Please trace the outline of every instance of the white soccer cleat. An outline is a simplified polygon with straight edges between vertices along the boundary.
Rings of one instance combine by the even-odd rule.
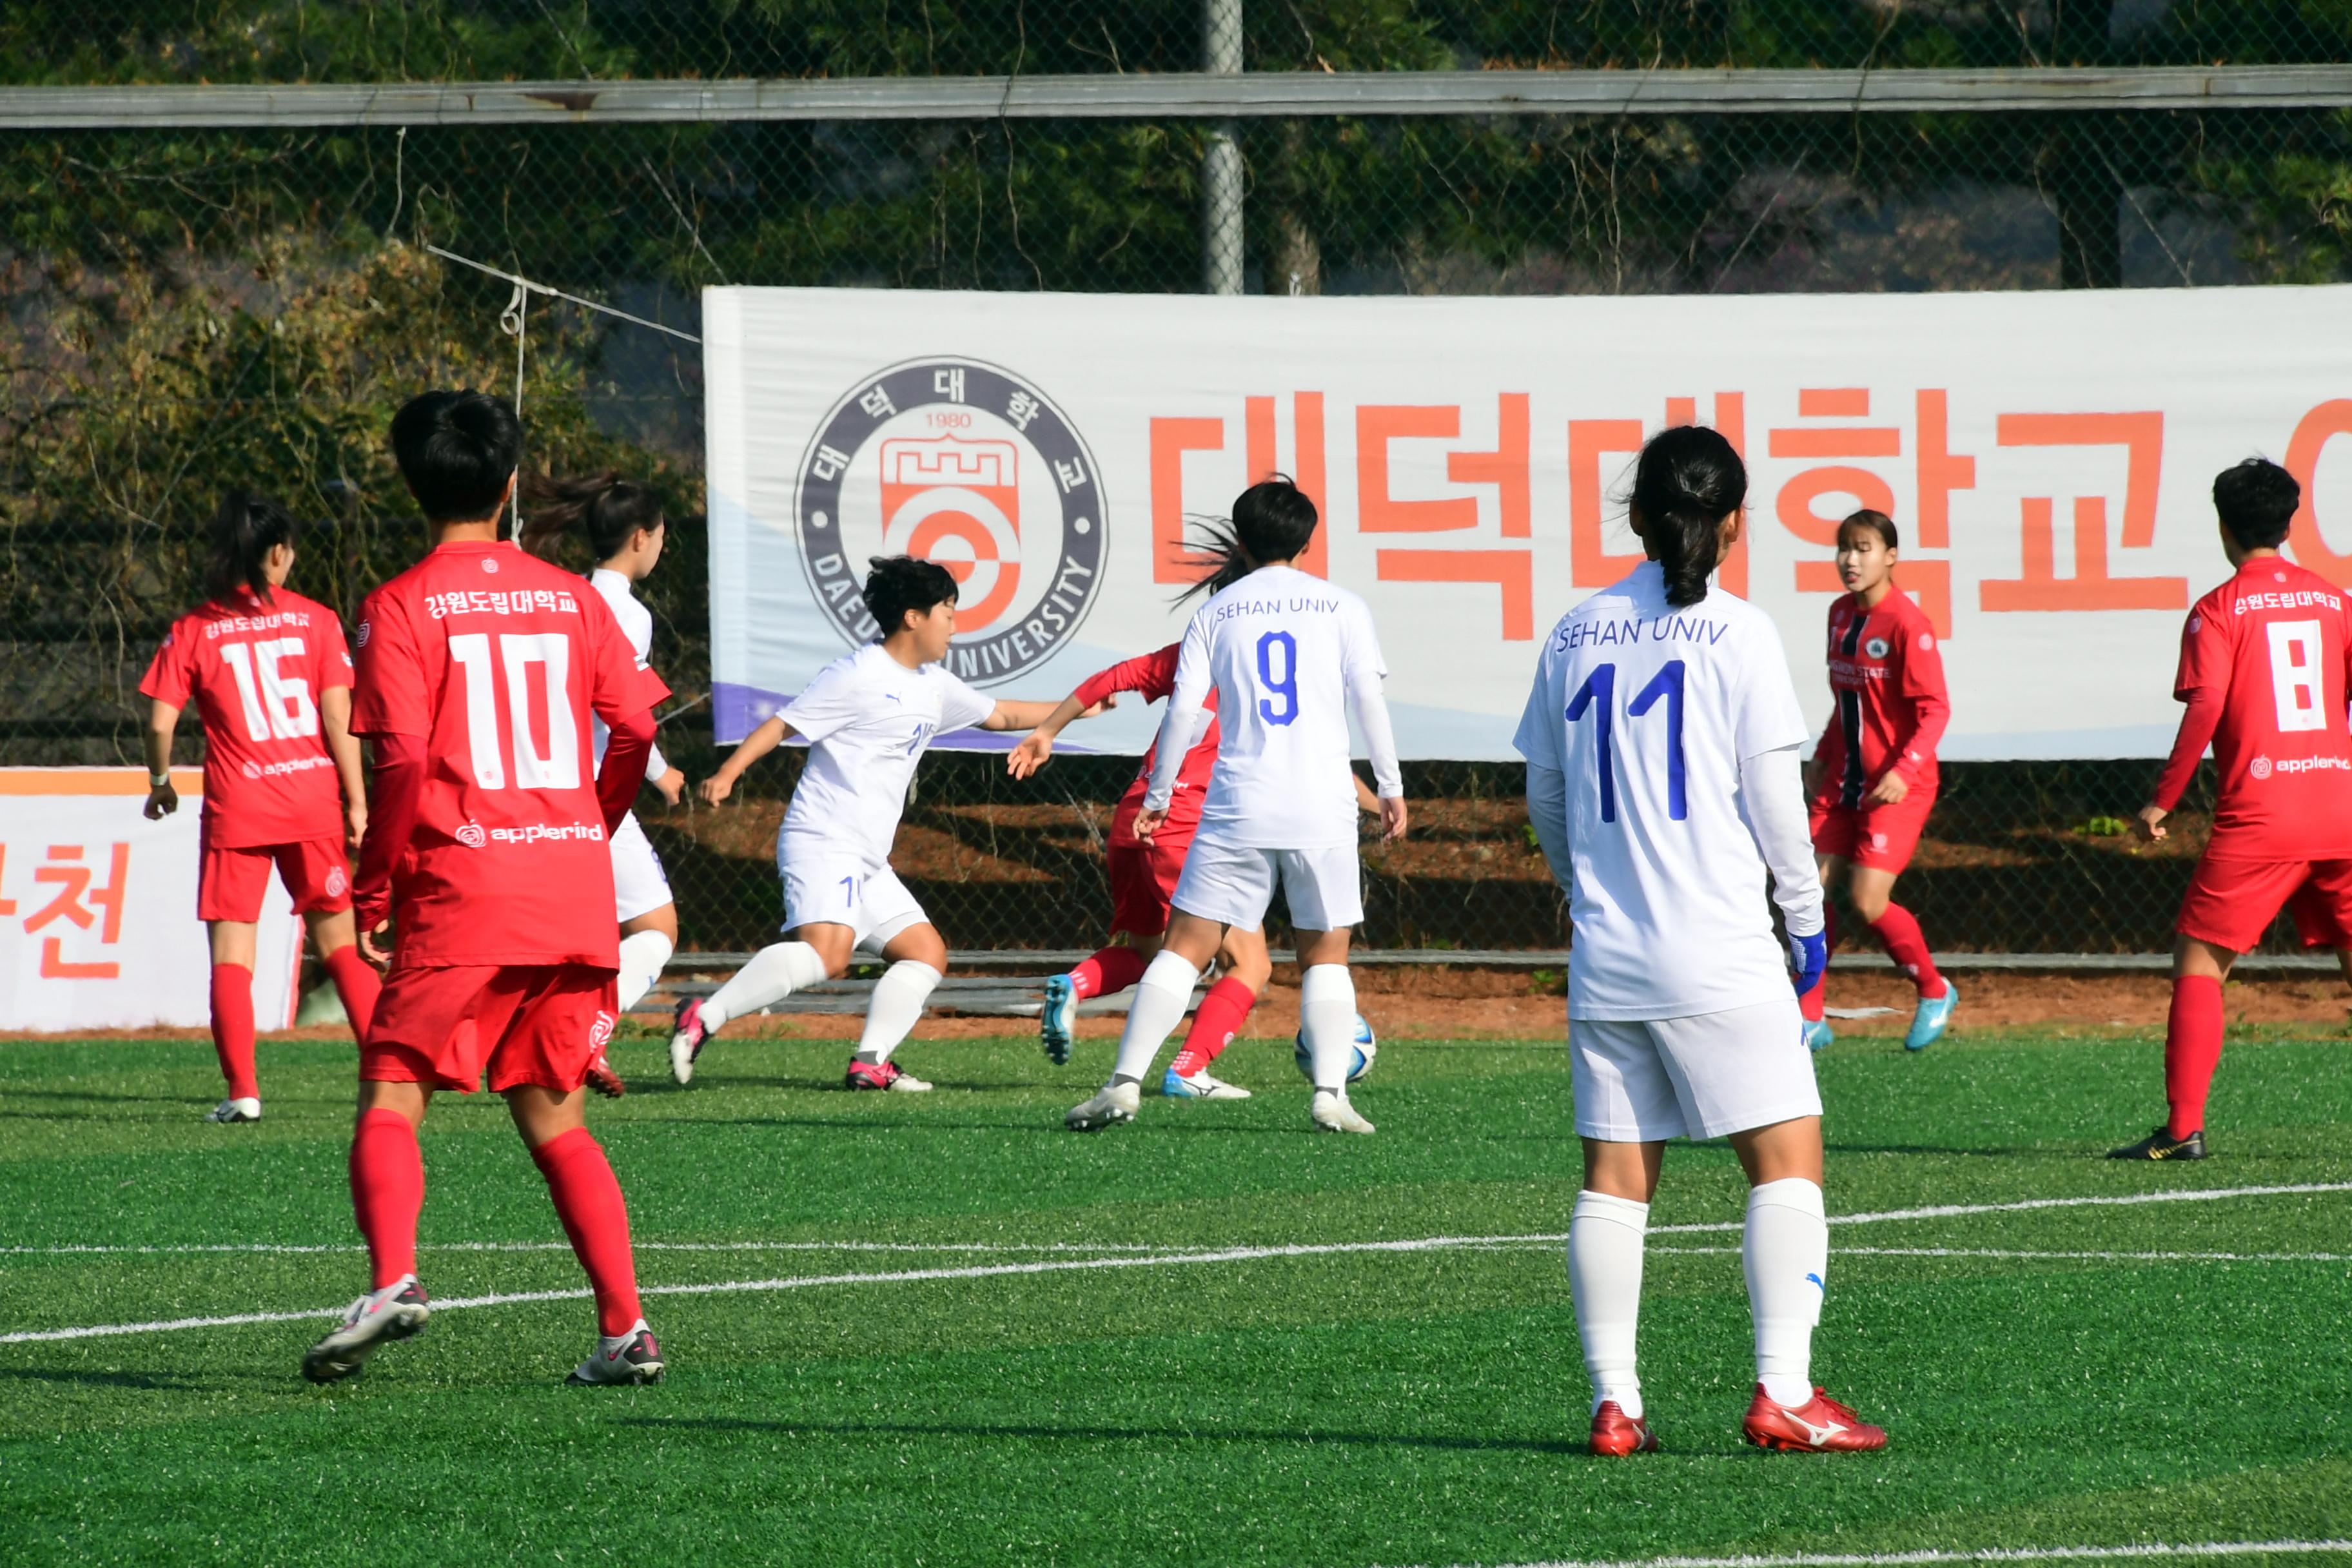
[[[261,1102],[257,1097],[225,1098],[204,1118],[207,1122],[229,1124],[257,1122],[261,1120],[262,1110]]]
[[[353,1301],[341,1326],[310,1347],[302,1360],[302,1375],[315,1383],[333,1382],[359,1373],[367,1358],[383,1343],[412,1337],[424,1328],[429,1317],[428,1299],[413,1273]]]
[[[1374,1125],[1356,1111],[1344,1095],[1331,1090],[1318,1089],[1314,1095],[1311,1109],[1311,1116],[1315,1126],[1326,1131],[1370,1134],[1375,1131]]]
[[[1205,1068],[1188,1077],[1179,1075],[1171,1066],[1164,1075],[1161,1092],[1166,1097],[1218,1100],[1243,1100],[1251,1098],[1251,1091],[1213,1077]]]
[[[701,998],[690,997],[681,1000],[677,1009],[669,1052],[674,1079],[681,1086],[688,1084],[692,1079],[695,1060],[711,1035],[701,1020]]]
[[[1132,1121],[1137,1114],[1140,1100],[1140,1086],[1136,1083],[1111,1083],[1087,1101],[1074,1108],[1066,1114],[1066,1125],[1072,1131],[1089,1131]]]
[[[600,1336],[595,1352],[569,1375],[568,1382],[578,1384],[629,1385],[659,1383],[666,1366],[660,1349],[645,1321],[640,1318],[626,1333],[617,1336]]]

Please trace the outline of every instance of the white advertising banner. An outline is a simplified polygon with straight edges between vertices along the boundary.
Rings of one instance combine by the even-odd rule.
[[[142,817],[147,778],[143,768],[0,768],[0,1029],[45,1031],[163,1026],[205,1028],[209,1021],[211,963],[206,929],[196,918],[202,771],[174,769],[181,809],[157,823]],[[261,914],[253,991],[256,1020],[266,1030],[292,1023],[302,933],[284,886],[272,875]]]
[[[1721,580],[1774,615],[1807,706],[1827,721],[1823,636],[1837,519],[1863,505],[1890,513],[1905,546],[1897,576],[1948,640],[1951,758],[2160,756],[2177,721],[2169,684],[2187,606],[2228,575],[2209,498],[2214,474],[2252,453],[2284,461],[2306,485],[2289,552],[2338,584],[2352,584],[2352,286],[2125,291],[1714,298],[1228,298],[715,288],[705,295],[714,696],[720,739],[735,740],[871,629],[856,591],[871,554],[910,552],[947,563],[962,583],[954,668],[1000,696],[1058,698],[1102,664],[1172,641],[1188,615],[1176,595],[1198,573],[1187,521],[1222,516],[1244,486],[1276,470],[1296,477],[1325,517],[1307,566],[1363,594],[1379,623],[1400,750],[1409,758],[1507,759],[1540,638],[1562,612],[1640,559],[1618,500],[1642,440],[1670,423],[1713,424],[1744,452],[1751,475],[1747,532]],[[1094,749],[1140,751],[1153,717],[1133,704],[1068,736]]]

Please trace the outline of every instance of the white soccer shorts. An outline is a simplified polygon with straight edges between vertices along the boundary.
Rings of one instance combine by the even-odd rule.
[[[628,813],[609,837],[616,896],[617,921],[624,923],[675,901],[659,858],[633,812]]]
[[[788,933],[808,924],[824,923],[848,926],[855,933],[854,945],[880,950],[904,931],[929,921],[919,902],[889,868],[870,868],[856,860],[796,857],[781,867],[786,914],[782,930]]]
[[[1712,1138],[1822,1112],[1811,1053],[1803,1040],[1801,1016],[1793,995],[1710,1014],[1643,1021],[1569,1020],[1576,1131],[1582,1137],[1618,1142],[1647,1142],[1682,1137]]]
[[[1354,844],[1318,849],[1290,850],[1221,845],[1202,835],[1192,841],[1171,900],[1176,910],[1230,926],[1254,930],[1261,926],[1277,884],[1285,895],[1294,930],[1326,931],[1351,928],[1363,921],[1359,856]]]

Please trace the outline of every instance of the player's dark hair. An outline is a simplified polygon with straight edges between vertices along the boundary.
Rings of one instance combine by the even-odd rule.
[[[2284,468],[2262,458],[2249,458],[2217,475],[2211,495],[2221,521],[2240,546],[2246,549],[2275,548],[2286,539],[2302,498],[2300,483]]]
[[[1638,458],[1630,503],[1641,515],[1645,550],[1664,569],[1667,604],[1679,607],[1699,603],[1708,594],[1707,579],[1720,560],[1720,523],[1745,501],[1748,477],[1738,453],[1720,433],[1706,426],[1685,426],[1664,430],[1646,442]]]
[[[261,604],[272,604],[273,597],[264,567],[265,558],[276,545],[294,546],[300,526],[293,515],[273,501],[248,492],[234,489],[224,496],[209,524],[209,547],[205,581],[209,597],[232,599],[239,587],[247,588]]]
[[[616,470],[566,480],[528,471],[521,481],[525,499],[532,503],[518,536],[522,546],[535,553],[548,554],[564,533],[577,531],[583,536],[599,563],[621,552],[638,531],[651,532],[664,526],[665,517],[660,497],[650,488],[623,478]]]
[[[1206,541],[1200,552],[1220,557],[1215,569],[1180,594],[1178,603],[1200,595],[1213,595],[1233,585],[1267,562],[1293,559],[1307,547],[1319,519],[1315,505],[1288,476],[1276,474],[1245,490],[1235,500],[1231,521],[1205,524]]]
[[[520,467],[523,443],[521,422],[509,405],[482,393],[468,390],[427,392],[409,401],[394,416],[390,438],[403,478],[428,520],[437,521],[482,520],[494,516],[508,481]]]
[[[904,616],[908,611],[926,615],[941,603],[955,603],[961,595],[956,581],[944,566],[930,561],[907,555],[869,557],[870,572],[863,588],[863,601],[880,626],[878,636],[885,638],[904,628]]]
[[[1885,549],[1891,552],[1899,550],[1899,539],[1896,526],[1888,515],[1875,510],[1864,508],[1851,513],[1840,522],[1837,532],[1838,542],[1842,547],[1848,531],[1865,529],[1876,534]]]

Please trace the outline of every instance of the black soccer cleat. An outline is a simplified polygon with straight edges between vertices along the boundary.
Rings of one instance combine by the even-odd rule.
[[[2173,1138],[2165,1125],[2158,1125],[2144,1140],[2110,1150],[2106,1158],[2120,1160],[2152,1161],[2183,1161],[2206,1159],[2208,1155],[2201,1128],[2179,1139]]]

